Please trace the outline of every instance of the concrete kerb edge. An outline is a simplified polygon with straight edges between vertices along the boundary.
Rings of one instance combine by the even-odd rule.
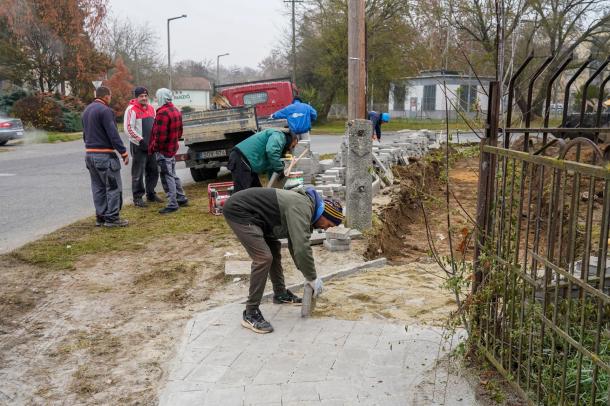
[[[384,257],[369,261],[368,261],[358,265],[348,267],[344,269],[322,276],[321,279],[325,282],[332,279],[337,278],[343,277],[358,273],[373,268],[379,268],[385,266],[387,263],[387,259]],[[293,291],[298,291],[303,289],[303,283],[299,283],[285,287]],[[263,300],[271,298],[275,292],[271,291],[267,292],[263,295]],[[238,303],[245,303],[245,301],[241,301]]]

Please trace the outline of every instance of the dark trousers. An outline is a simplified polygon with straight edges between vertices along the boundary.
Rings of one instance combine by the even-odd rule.
[[[227,167],[231,172],[232,178],[234,185],[234,193],[243,190],[253,187],[262,187],[258,174],[252,171],[249,163],[247,160],[237,149],[233,149],[230,154]]]
[[[90,174],[93,199],[94,204],[98,221],[102,222],[107,221],[117,221],[119,218],[119,213],[122,207],[122,186],[120,172],[121,164],[118,157],[113,153],[86,153],[86,166]]]
[[[134,199],[141,198],[146,194],[147,197],[152,199],[155,195],[155,189],[157,185],[159,177],[159,170],[154,155],[148,155],[147,151],[143,151],[140,147],[130,142],[130,149],[132,160],[131,174],[132,176],[132,190]]]
[[[275,294],[282,294],[286,292],[283,270],[281,263],[281,242],[275,239],[265,237],[261,228],[255,225],[251,224],[246,225],[233,222],[227,219],[226,221],[246,250],[252,260],[251,271],[249,294],[246,304],[246,310],[250,311],[258,308],[261,302],[268,276],[270,277]]]

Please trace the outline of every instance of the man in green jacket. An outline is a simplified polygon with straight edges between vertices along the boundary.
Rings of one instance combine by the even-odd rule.
[[[278,239],[287,237],[289,251],[297,268],[303,273],[306,281],[313,289],[315,297],[321,293],[323,285],[322,281],[317,275],[312,251],[309,240],[313,228],[326,229],[340,224],[343,219],[342,208],[339,202],[329,199],[323,199],[313,188],[290,190],[285,190],[270,188],[251,188],[232,195],[225,203],[223,213],[227,222],[248,253],[252,260],[249,294],[241,325],[258,333],[269,333],[273,331],[271,324],[265,320],[259,308],[268,276],[272,282],[274,293],[273,303],[299,304],[303,300],[286,289],[281,262],[281,244]]]
[[[254,187],[262,187],[258,174],[267,173],[270,178],[273,173],[278,173],[281,179],[284,175],[284,165],[281,159],[288,150],[292,150],[298,142],[298,138],[289,133],[285,133],[279,129],[270,128],[259,132],[253,135],[236,145],[234,149],[230,152],[227,168],[231,171],[234,184],[234,192]]]

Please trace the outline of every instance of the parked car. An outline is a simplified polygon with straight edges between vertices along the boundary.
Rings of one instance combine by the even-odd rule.
[[[23,138],[24,130],[23,125],[21,120],[16,118],[11,118],[3,116],[0,116],[0,146],[4,145],[10,140]]]

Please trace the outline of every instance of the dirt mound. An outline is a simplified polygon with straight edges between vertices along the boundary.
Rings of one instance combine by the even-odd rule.
[[[439,150],[423,159],[404,167],[396,167],[396,177],[400,182],[399,188],[393,195],[391,201],[378,216],[379,220],[366,252],[367,259],[384,256],[393,261],[398,262],[418,260],[430,255],[429,236],[440,254],[448,253],[447,216],[445,185],[447,178],[445,171],[444,150]],[[473,147],[451,151],[449,176],[451,205],[450,210],[454,248],[462,249],[474,227],[472,223],[476,206],[478,174],[478,148]],[[428,220],[430,237],[426,229],[424,209]]]

